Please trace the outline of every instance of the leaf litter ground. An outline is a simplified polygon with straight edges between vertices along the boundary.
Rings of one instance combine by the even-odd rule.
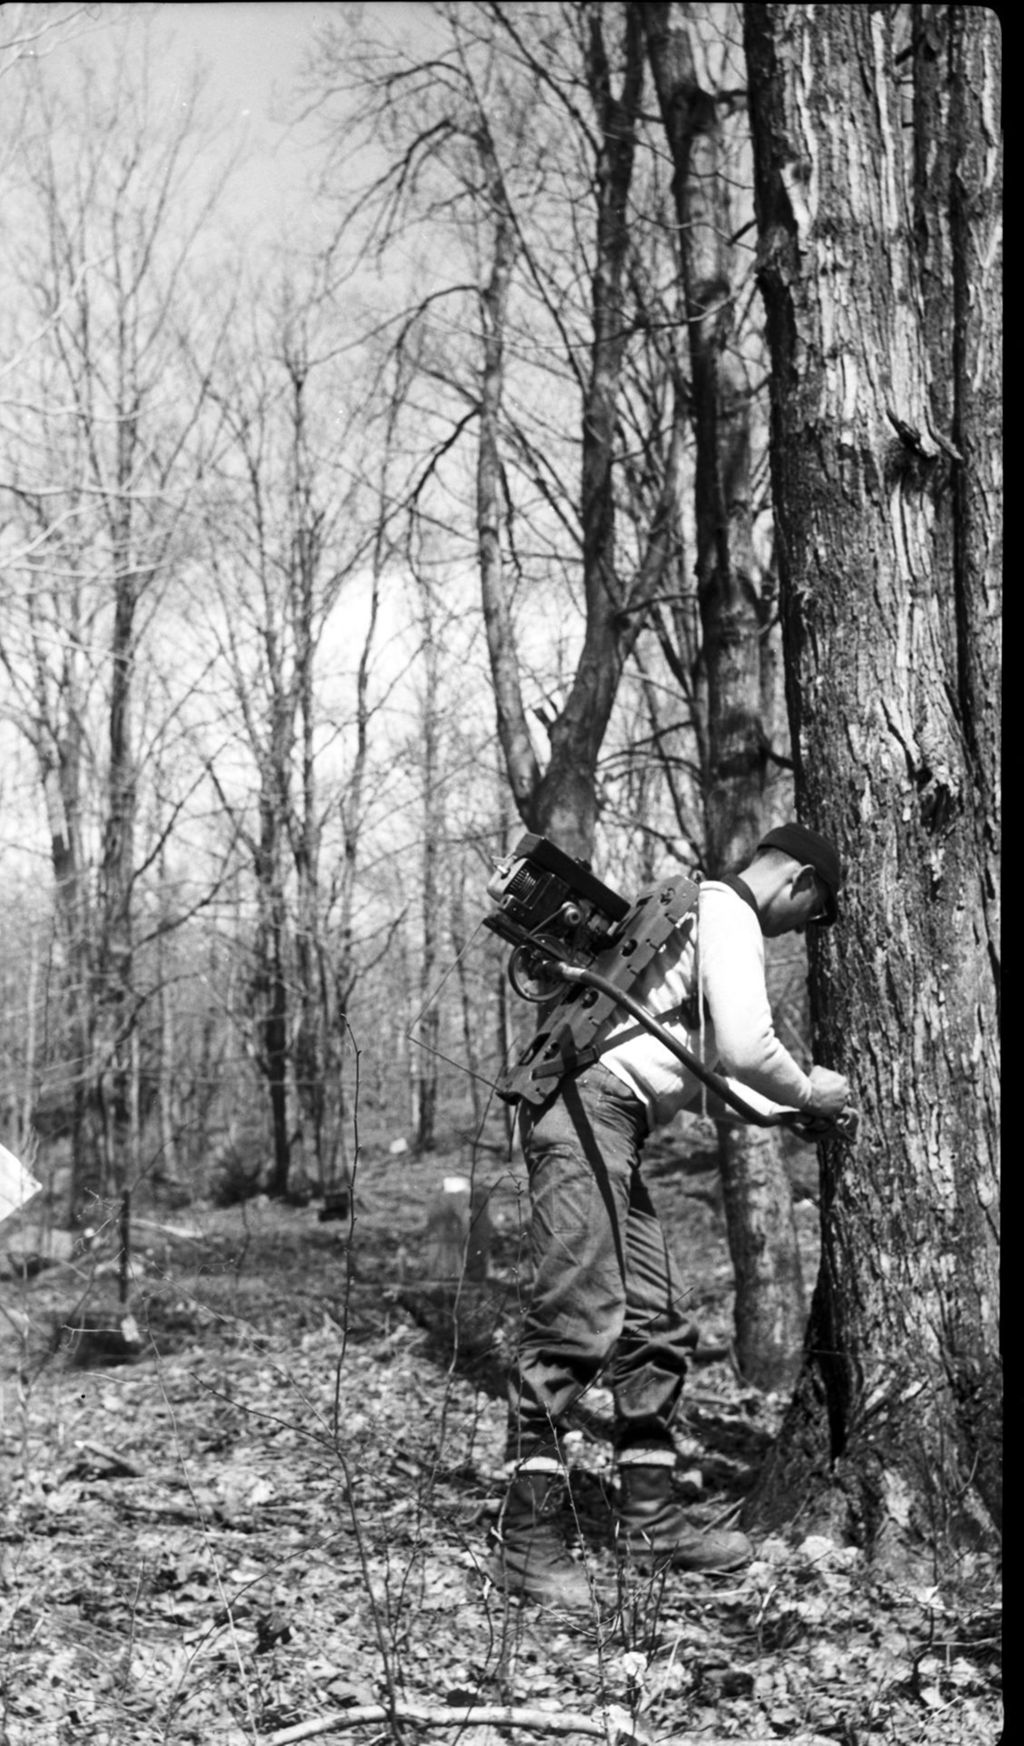
[[[939,1573],[932,1588],[876,1581],[853,1550],[821,1540],[760,1542],[752,1568],[733,1578],[621,1574],[607,1545],[609,1474],[606,1396],[594,1393],[574,1432],[574,1524],[606,1599],[593,1617],[573,1620],[502,1601],[482,1572],[503,1483],[502,1365],[515,1335],[521,1181],[496,1166],[487,1173],[497,1231],[495,1277],[453,1296],[416,1276],[429,1207],[453,1158],[364,1165],[354,1224],[319,1223],[315,1212],[262,1203],[137,1225],[132,1299],[143,1355],[131,1364],[94,1364],[60,1332],[85,1304],[100,1323],[120,1321],[113,1263],[98,1253],[3,1285],[0,1595],[0,1746],[268,1746],[336,1716],[335,1740],[483,1745],[501,1740],[794,1741],[990,1746],[1001,1733],[997,1576],[981,1559]],[[725,1357],[696,1366],[688,1386],[679,1478],[697,1521],[733,1521],[777,1424],[781,1401],[745,1388]],[[668,1171],[653,1186],[692,1293],[704,1349],[727,1346],[731,1313],[730,1266],[720,1217],[701,1183]],[[806,1207],[807,1266],[814,1266],[814,1218]]]

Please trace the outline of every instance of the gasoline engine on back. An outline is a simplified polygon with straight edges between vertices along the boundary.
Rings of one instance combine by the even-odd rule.
[[[486,889],[498,908],[484,919],[484,925],[514,946],[507,971],[512,987],[523,999],[550,1008],[518,1063],[499,1077],[497,1092],[508,1102],[543,1103],[566,1072],[575,1071],[597,1058],[600,1034],[623,1008],[633,1010],[631,990],[657,953],[697,909],[697,882],[679,873],[646,888],[631,902],[601,882],[584,862],[573,859],[544,838],[528,832],[497,867]]]
[[[516,1064],[500,1073],[495,1090],[506,1102],[540,1104],[550,1097],[566,1074],[576,1072],[600,1058],[602,1036],[625,1010],[746,1122],[763,1127],[789,1125],[809,1136],[836,1133],[851,1141],[857,1132],[857,1113],[850,1108],[837,1118],[821,1118],[791,1109],[767,1114],[751,1105],[725,1077],[706,1065],[638,1001],[634,991],[641,975],[679,930],[697,927],[699,880],[678,872],[647,887],[631,902],[597,879],[586,862],[572,858],[542,836],[528,832],[495,868],[486,890],[496,906],[483,924],[513,947],[508,967],[509,982],[520,998],[544,1008],[540,1025]],[[693,1013],[681,1013],[692,1032],[700,1028],[695,994]]]

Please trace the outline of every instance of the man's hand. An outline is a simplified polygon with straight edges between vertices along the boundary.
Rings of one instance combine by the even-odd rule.
[[[812,1084],[813,1092],[810,1110],[813,1114],[836,1118],[850,1102],[850,1087],[845,1077],[831,1070],[816,1065],[811,1068],[809,1076]]]

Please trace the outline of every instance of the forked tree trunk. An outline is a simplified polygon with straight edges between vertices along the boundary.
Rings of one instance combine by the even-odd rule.
[[[615,91],[602,8],[590,5],[582,11],[587,86],[597,123],[593,174],[595,237],[590,281],[592,333],[587,372],[581,373],[580,476],[581,567],[585,607],[584,642],[563,708],[547,722],[551,754],[542,770],[532,748],[522,696],[508,581],[504,573],[501,532],[506,510],[500,460],[504,332],[517,249],[516,228],[483,116],[477,142],[490,199],[495,249],[490,279],[481,294],[483,336],[477,499],[478,542],[483,606],[501,744],[517,809],[528,827],[554,839],[570,855],[590,858],[597,819],[597,763],[625,662],[644,618],[639,608],[656,590],[666,561],[671,520],[677,502],[677,478],[668,478],[636,576],[626,581],[618,574],[615,519],[616,457],[622,374],[630,328],[627,300],[627,270],[630,248],[629,202],[644,76],[642,32],[635,8],[626,8],[623,25],[621,84]]]
[[[920,91],[927,55],[940,53],[953,131],[947,141],[926,132],[918,143],[934,154],[926,179],[902,155],[913,148],[894,63],[901,9],[749,5],[746,16],[763,287],[772,355],[773,482],[781,564],[789,708],[803,810],[842,843],[849,870],[840,926],[825,933],[812,957],[818,1057],[850,1075],[863,1116],[859,1142],[823,1146],[823,1255],[801,1376],[776,1449],[750,1507],[761,1524],[826,1524],[895,1565],[951,1540],[976,1544],[1000,1513],[996,995],[991,879],[996,823],[990,749],[996,554],[989,535],[998,454],[995,277],[999,255],[998,22],[983,8],[936,8],[917,18],[910,66]],[[921,271],[939,228],[947,239],[950,272],[928,279]]]

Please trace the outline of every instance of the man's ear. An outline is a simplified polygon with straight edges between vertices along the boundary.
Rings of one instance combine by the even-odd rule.
[[[814,890],[817,878],[816,870],[809,865],[803,865],[794,876],[792,883],[792,890],[795,895],[802,895],[810,890]]]

